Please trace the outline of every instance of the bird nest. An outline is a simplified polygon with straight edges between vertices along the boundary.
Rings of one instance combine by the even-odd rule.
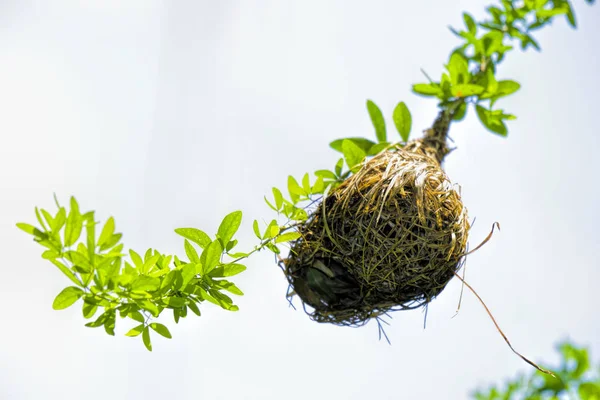
[[[457,191],[433,155],[437,154],[419,141],[414,141],[403,148],[397,147],[386,151],[365,162],[360,170],[327,195],[299,228],[301,237],[292,243],[290,254],[283,264],[284,270],[292,289],[311,310],[306,310],[314,321],[357,326],[390,311],[422,307],[439,295],[461,266],[466,251],[469,226],[466,210]]]

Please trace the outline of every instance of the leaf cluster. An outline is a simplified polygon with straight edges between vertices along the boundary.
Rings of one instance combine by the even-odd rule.
[[[527,376],[522,375],[505,383],[503,387],[493,386],[485,390],[479,390],[473,393],[473,398],[477,400],[514,400],[518,399],[529,400],[551,400],[565,398],[587,400],[600,400],[600,367],[595,372],[591,370],[588,349],[568,342],[558,344],[557,349],[561,356],[560,365],[556,368],[546,367],[555,373],[555,377],[537,371]]]
[[[237,311],[238,307],[228,294],[243,295],[242,291],[233,283],[226,279],[242,272],[247,268],[238,262],[250,254],[232,252],[239,241],[233,238],[241,223],[242,213],[238,211],[228,214],[222,221],[214,238],[197,228],[179,228],[174,231],[184,238],[184,248],[187,260],[151,249],[142,254],[132,250],[125,252],[121,242],[122,234],[115,232],[115,222],[113,217],[108,218],[97,235],[97,227],[101,226],[94,216],[94,211],[82,213],[75,198],[71,196],[69,208],[61,207],[56,200],[58,210],[54,215],[43,209],[34,209],[39,227],[20,222],[16,226],[32,236],[35,241],[46,249],[41,256],[58,268],[74,284],[60,291],[53,303],[53,309],[60,310],[69,307],[81,299],[83,318],[88,319],[96,318],[85,325],[92,328],[103,327],[107,334],[114,335],[117,316],[123,319],[128,318],[139,323],[126,333],[127,337],[142,335],[144,345],[148,350],[152,349],[150,330],[170,339],[171,334],[165,325],[152,321],[167,309],[171,310],[175,323],[187,316],[188,310],[197,315],[201,315],[198,305],[205,300],[229,311]]]

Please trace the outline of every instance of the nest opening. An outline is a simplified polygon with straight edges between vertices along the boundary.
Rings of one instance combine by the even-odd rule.
[[[365,162],[359,171],[330,192],[298,228],[302,236],[292,243],[290,254],[283,264],[285,274],[293,290],[312,310],[307,312],[314,321],[357,326],[390,311],[422,307],[439,295],[461,266],[466,251],[469,226],[466,209],[461,200],[459,192],[452,184],[436,160],[417,141],[405,147],[388,150]]]

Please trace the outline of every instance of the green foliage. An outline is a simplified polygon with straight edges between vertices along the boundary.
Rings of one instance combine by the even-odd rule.
[[[555,372],[556,378],[538,371],[527,376],[522,375],[506,382],[503,388],[493,386],[486,390],[480,390],[473,393],[473,398],[477,400],[540,400],[565,398],[587,400],[600,400],[600,374],[590,371],[590,362],[587,348],[577,346],[568,342],[563,342],[556,347],[562,357],[558,367],[545,367]]]
[[[187,315],[188,308],[200,316],[198,304],[206,300],[228,311],[238,311],[232,299],[222,292],[243,295],[242,291],[231,282],[221,278],[237,275],[247,268],[238,262],[249,255],[245,253],[229,254],[238,241],[233,239],[241,223],[242,213],[237,211],[225,216],[214,239],[199,229],[193,228],[179,228],[174,231],[184,238],[184,248],[188,261],[182,261],[176,256],[163,254],[153,249],[148,249],[143,255],[133,250],[128,251],[129,261],[120,241],[123,235],[115,232],[115,220],[111,216],[103,225],[95,221],[93,211],[82,214],[76,199],[71,197],[69,210],[59,207],[55,215],[46,210],[35,209],[39,227],[24,223],[17,223],[17,227],[33,236],[34,241],[46,248],[41,256],[56,266],[75,286],[66,287],[56,297],[53,303],[54,310],[61,310],[71,306],[81,299],[83,318],[90,319],[100,310],[100,315],[85,326],[94,328],[103,327],[107,334],[114,335],[117,314],[123,319],[128,317],[139,324],[127,332],[127,336],[135,337],[142,334],[144,346],[151,351],[150,329],[164,337],[171,338],[171,333],[165,325],[151,321],[167,309],[172,310],[176,322]],[[96,236],[96,227],[102,227],[100,234]]]

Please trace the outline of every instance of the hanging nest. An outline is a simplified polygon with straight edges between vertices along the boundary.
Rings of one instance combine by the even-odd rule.
[[[440,166],[440,161],[447,152],[445,145],[436,149],[428,137],[411,142],[405,148],[397,147],[388,150],[365,162],[360,170],[327,195],[299,228],[301,237],[292,244],[290,253],[282,266],[292,289],[311,310],[306,310],[314,321],[357,326],[390,311],[422,307],[439,295],[461,266],[466,252],[469,225],[466,211],[458,192]]]

